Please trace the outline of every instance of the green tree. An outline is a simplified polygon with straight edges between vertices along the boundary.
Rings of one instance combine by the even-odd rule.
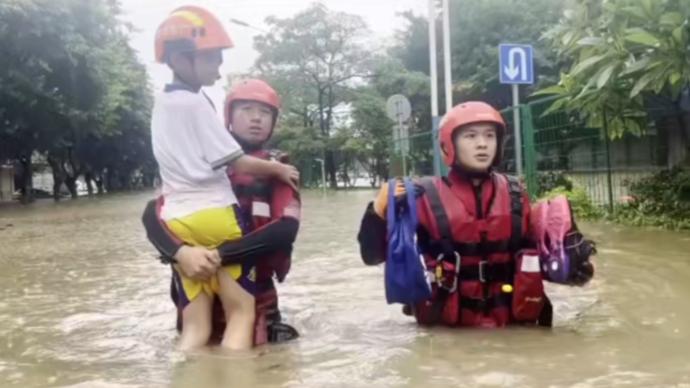
[[[347,102],[348,90],[352,88],[353,83],[369,75],[368,63],[370,56],[364,49],[363,43],[368,31],[366,24],[359,16],[332,11],[320,4],[316,4],[291,18],[282,19],[269,16],[266,21],[272,32],[256,37],[255,46],[259,54],[256,64],[257,72],[274,82],[286,99],[286,112],[300,115],[304,126],[317,125],[318,135],[325,146],[329,145],[334,123],[334,115],[336,107]],[[324,151],[327,171],[331,187],[337,187],[337,168],[334,150],[328,147]]]
[[[281,121],[279,130],[276,131],[271,141],[271,145],[290,155],[290,163],[296,166],[301,172],[301,184],[308,186],[317,185],[320,181],[320,166],[315,160],[323,157],[323,152],[326,147],[317,127],[312,125],[304,125],[300,116],[292,115]]]
[[[669,164],[675,164],[682,160],[687,151],[690,122],[679,108],[681,92],[690,85],[690,52],[687,48],[690,44],[690,3],[682,0],[611,0],[605,1],[579,0],[565,14],[560,23],[545,34],[546,39],[556,48],[562,59],[570,64],[568,71],[562,73],[558,84],[541,90],[538,94],[550,94],[558,97],[551,107],[550,111],[564,108],[582,117],[590,127],[603,128],[605,120],[611,138],[621,137],[625,132],[640,136],[647,128],[650,96],[663,97],[672,108],[673,113],[670,117],[676,124],[669,135]]]
[[[151,159],[150,147],[117,146],[122,143],[146,144],[148,136],[148,119],[150,107],[150,95],[146,73],[128,44],[127,29],[117,18],[119,7],[117,1],[107,0],[94,1],[82,0],[9,0],[0,4],[0,83],[4,86],[0,90],[0,141],[10,146],[0,148],[0,159],[20,159],[24,167],[22,187],[28,198],[31,192],[32,156],[38,154],[45,155],[53,171],[56,197],[63,182],[76,198],[76,181],[83,173],[89,182],[105,170],[99,166],[108,154],[94,152],[95,149],[113,149],[121,156],[137,151],[137,156],[129,155],[126,160],[107,168],[112,171],[133,168],[127,164],[135,159],[138,166],[148,165]]]
[[[379,61],[374,68],[374,74],[367,85],[358,89],[352,103],[353,133],[350,143],[353,147],[359,143],[361,144],[360,151],[356,155],[358,162],[366,168],[369,173],[371,183],[373,187],[389,178],[389,158],[394,149],[392,131],[394,124],[386,115],[386,100],[393,94],[403,94],[411,101],[412,111],[411,117],[408,123],[410,135],[427,131],[429,127],[429,79],[424,73],[406,70],[399,61],[392,59]],[[430,159],[431,147],[418,148],[412,147],[411,158],[421,159],[421,155],[428,154]]]

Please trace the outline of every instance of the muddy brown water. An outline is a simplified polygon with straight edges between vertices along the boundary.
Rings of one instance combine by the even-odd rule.
[[[26,208],[0,207],[0,387],[477,387],[484,386],[531,387],[690,387],[690,234],[598,224],[583,224],[582,229],[599,243],[596,280],[582,289],[548,286],[557,313],[554,329],[456,330],[419,328],[395,306],[385,305],[381,268],[363,267],[354,238],[362,212],[373,192],[335,192],[326,197],[316,192],[306,194],[303,225],[295,250],[293,268],[285,283],[278,286],[284,318],[300,330],[302,338],[290,344],[263,347],[242,355],[230,355],[212,350],[186,356],[175,351],[174,309],[168,297],[169,269],[157,262],[138,220],[143,206],[153,193],[112,196],[59,203],[42,202]]]

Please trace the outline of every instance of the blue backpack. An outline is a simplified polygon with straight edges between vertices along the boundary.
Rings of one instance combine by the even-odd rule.
[[[406,201],[396,204],[395,195],[396,179],[390,179],[389,184],[387,210],[387,221],[388,247],[384,273],[386,297],[388,303],[414,304],[431,297],[431,288],[426,279],[425,268],[419,253],[415,236],[418,223],[416,207],[415,189],[409,178],[404,178],[403,182],[406,190]]]

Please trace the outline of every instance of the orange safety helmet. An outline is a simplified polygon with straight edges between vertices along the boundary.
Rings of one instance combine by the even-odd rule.
[[[211,49],[225,49],[235,46],[220,22],[212,13],[198,6],[183,6],[174,10],[158,27],[155,38],[155,57],[157,62],[164,63],[170,50],[185,51],[193,51]]]
[[[281,101],[276,91],[267,83],[258,79],[246,79],[233,86],[227,96],[224,105],[225,128],[229,128],[230,124],[233,104],[238,101],[256,101],[267,105],[271,107],[274,113],[274,126],[278,112],[281,106]]]
[[[444,163],[449,167],[456,163],[456,147],[454,143],[454,133],[461,127],[465,125],[477,123],[489,123],[496,124],[497,128],[497,146],[496,155],[492,163],[494,166],[499,164],[501,160],[503,149],[503,141],[506,129],[506,125],[500,113],[490,105],[486,103],[478,101],[470,101],[454,106],[441,120],[439,132],[439,141]]]

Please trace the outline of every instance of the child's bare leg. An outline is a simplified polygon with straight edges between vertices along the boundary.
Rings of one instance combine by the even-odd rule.
[[[205,346],[208,342],[211,332],[211,315],[212,299],[203,291],[184,308],[182,313],[183,325],[181,336],[178,346],[180,350],[189,350],[200,347]]]
[[[227,324],[225,329],[221,346],[231,349],[236,350],[250,349],[253,344],[253,335],[255,315],[255,306],[254,297],[243,288],[234,280],[230,276],[225,270],[222,269],[217,272],[219,287],[219,297],[222,303],[225,314]]]

